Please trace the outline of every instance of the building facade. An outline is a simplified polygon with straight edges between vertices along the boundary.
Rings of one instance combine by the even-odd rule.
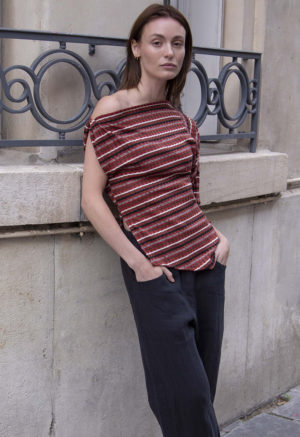
[[[141,437],[160,437],[160,431],[148,406],[137,336],[129,302],[121,276],[119,259],[98,235],[92,231],[80,208],[83,148],[60,146],[57,132],[46,130],[34,120],[30,111],[15,115],[3,110],[1,114],[2,140],[29,140],[27,147],[0,147],[0,292],[2,304],[0,308],[1,408],[0,434],[6,437],[83,437]],[[220,374],[215,405],[220,424],[228,423],[300,382],[300,300],[299,296],[300,224],[300,161],[298,128],[299,122],[300,5],[298,0],[212,0],[170,2],[183,11],[191,22],[196,46],[223,47],[230,50],[262,53],[258,139],[255,153],[249,152],[249,141],[240,138],[201,142],[200,174],[201,180],[200,196],[203,207],[211,220],[230,240],[231,252],[226,271],[226,301],[225,330]],[[1,13],[2,28],[22,29],[125,38],[134,19],[152,1],[85,1],[30,0],[22,3],[16,0],[2,0]],[[74,108],[81,105],[85,95],[76,84],[81,80],[80,73],[70,65],[54,65],[43,75],[40,100],[49,113],[62,119],[72,117]],[[30,66],[41,53],[54,47],[52,41],[3,39],[1,47],[1,69],[18,64]],[[115,68],[124,55],[123,47],[97,46],[94,56],[88,53],[88,44],[82,44],[75,50],[94,70]],[[199,84],[190,78],[183,99],[184,109],[193,116],[200,96]],[[229,110],[234,113],[241,99],[239,79],[233,74],[225,94]],[[203,55],[202,61],[213,78],[228,60],[221,56],[208,58]],[[200,129],[200,136],[224,131],[215,117],[208,118]],[[16,99],[23,93],[22,85],[16,84],[10,89]],[[54,141],[50,147],[39,147],[37,141],[46,139]],[[83,131],[70,132],[70,139],[80,139]],[[250,61],[244,60],[242,65],[252,74]],[[20,72],[10,71],[9,78],[14,80]],[[19,102],[6,102],[8,106],[18,108]],[[2,77],[2,102],[6,98]],[[242,128],[250,128],[247,119]]]

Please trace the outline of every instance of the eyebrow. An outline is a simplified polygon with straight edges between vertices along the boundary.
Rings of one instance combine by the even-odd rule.
[[[150,35],[151,38],[154,37],[166,38],[165,37],[164,35],[155,33],[155,34]],[[177,39],[179,38],[183,40],[184,40],[184,36],[180,35],[176,35],[173,39]]]

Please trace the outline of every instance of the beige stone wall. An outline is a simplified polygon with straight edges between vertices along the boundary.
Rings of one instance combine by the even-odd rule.
[[[298,0],[288,0],[284,1],[278,0],[225,0],[223,46],[228,48],[263,52],[261,82],[260,113],[258,147],[288,153],[289,157],[289,177],[299,177],[300,171],[299,138],[298,132],[300,99],[300,84],[298,72],[300,68],[300,45],[299,34],[300,4]]]
[[[16,0],[10,1],[2,1],[2,26],[15,29],[30,29],[41,30],[39,15],[40,17],[39,2],[36,0],[30,0],[26,3],[28,7],[20,7],[20,1]],[[33,118],[29,111],[23,114],[13,115],[3,110],[2,115],[2,127],[3,125],[2,135],[4,139],[22,139],[45,138],[45,132]],[[2,40],[2,47],[1,65],[6,68],[17,64],[29,66],[34,59],[39,55],[42,49],[42,44],[38,41]],[[32,82],[30,76],[19,69],[11,72],[6,75],[7,81],[14,79],[22,79],[28,82],[32,88]],[[16,98],[22,94],[23,90],[22,85],[16,84],[11,88],[11,94]],[[13,103],[5,99],[5,102],[9,108],[21,110],[28,102],[17,103]]]
[[[31,0],[22,5],[20,0],[3,0],[3,26],[9,28],[58,32],[127,38],[131,25],[136,17],[151,1],[144,0],[139,2],[135,0],[130,0],[125,3],[118,0],[112,2],[93,0],[87,2],[68,0],[63,2],[56,0],[47,1]],[[61,63],[51,67],[43,77],[40,89],[41,100],[44,107],[53,117],[60,119],[68,119],[77,114],[83,102],[84,96],[84,90],[81,76],[75,68],[65,63]],[[3,111],[3,138],[10,139],[58,139],[58,133],[47,130],[39,125],[28,112],[18,115],[12,115]],[[30,66],[37,56],[46,50],[59,48],[59,43],[15,40],[6,40],[3,44],[2,64],[8,66],[19,64]],[[88,45],[80,44],[68,44],[67,47],[82,56],[89,64],[93,71],[105,68],[115,68],[125,55],[124,48],[114,48],[106,46],[98,47],[94,56],[88,55]],[[9,74],[8,79],[21,78],[25,79],[33,90],[33,83],[30,77],[24,72],[17,70]],[[48,160],[55,159],[57,155],[56,149],[50,148],[42,148],[39,157]],[[19,85],[15,85],[11,93],[16,97],[21,94],[23,88]],[[82,130],[67,134],[67,138],[81,138]],[[25,106],[26,102],[21,104],[8,103],[9,107],[20,108]],[[45,61],[36,68],[37,73]],[[92,100],[95,104],[96,99],[92,93]],[[48,57],[46,62],[52,58]]]
[[[223,46],[228,49],[245,50],[262,52],[264,48],[265,20],[266,8],[266,4],[265,0],[224,0],[224,14],[223,37]]]
[[[0,283],[0,321],[1,382],[0,405],[2,413],[0,431],[4,437],[33,436],[80,437],[99,437],[132,436],[158,437],[162,434],[147,404],[147,397],[137,335],[128,297],[121,276],[118,256],[95,234],[87,234],[82,237],[69,235],[1,240],[0,261],[1,268]],[[299,366],[300,354],[298,334],[300,327],[298,250],[300,243],[300,189],[288,192],[281,198],[265,204],[244,206],[212,213],[208,217],[231,240],[231,254],[226,273],[226,301],[225,328],[222,357],[216,402],[216,412],[221,423],[229,421],[299,382]]]
[[[299,28],[300,18],[300,4],[298,0],[267,0],[266,6],[265,39],[263,61],[260,130],[260,144],[272,150],[286,152],[289,156],[289,177],[300,177],[300,155],[299,151],[300,145],[299,133],[300,109],[300,81],[299,77],[300,65],[300,32]]]
[[[259,150],[255,155],[244,153],[205,156],[201,158],[201,196],[204,204],[214,206],[209,218],[231,241],[231,252],[226,275],[226,316],[222,360],[215,410],[221,423],[234,419],[299,382],[299,347],[300,307],[299,302],[300,188],[286,191],[288,168],[290,177],[299,177],[300,168],[297,135],[299,92],[299,1],[292,0],[224,0],[224,46],[228,48],[263,51],[262,87]],[[7,437],[25,436],[88,437],[140,436],[157,437],[161,434],[147,403],[143,372],[136,332],[128,298],[122,281],[118,258],[96,234],[33,237],[28,232],[25,238],[1,238],[0,251],[0,350],[1,354],[0,435]],[[2,166],[0,173],[0,238],[8,231],[19,231],[18,226],[31,224],[40,230],[39,225],[65,223],[70,227],[84,218],[80,208],[80,198],[82,165]],[[3,0],[3,26],[126,37],[132,20],[150,2],[139,2],[69,1]],[[40,51],[42,43],[17,47],[17,42],[4,46],[4,62],[13,64],[16,59],[30,62]],[[114,64],[120,55],[102,47],[91,60],[94,69]],[[28,136],[35,134],[42,136],[39,129],[24,122],[18,121],[6,126],[12,136],[18,129]],[[56,80],[48,77],[44,98],[55,110]],[[271,196],[281,191],[281,196],[266,199],[252,199],[259,195]],[[88,57],[87,48],[83,46],[78,49],[83,57]],[[74,77],[68,83],[72,89]]]
[[[289,177],[296,177],[300,171],[300,166],[298,150],[297,117],[299,102],[299,84],[298,75],[293,73],[299,70],[299,52],[298,25],[300,13],[300,6],[298,0],[286,0],[283,4],[282,0],[224,0],[223,39],[223,46],[230,49],[263,51],[262,84],[259,137],[258,147],[290,153]],[[3,26],[8,27],[90,34],[106,36],[127,37],[130,25],[139,12],[152,1],[137,2],[133,0],[125,3],[115,0],[111,3],[102,1],[90,0],[83,6],[82,2],[69,0],[65,2],[29,0],[24,8],[20,7],[20,0],[3,0]],[[72,66],[60,65],[50,69],[43,79],[42,92],[42,102],[52,115],[67,118],[76,113],[83,100],[82,81],[78,73]],[[42,128],[34,121],[29,113],[21,115],[11,115],[3,112],[3,136],[9,138],[39,139],[44,138],[56,139],[58,135]],[[57,44],[27,41],[6,41],[3,47],[2,61],[5,66],[21,63],[29,65],[42,50],[48,47],[57,47]],[[98,47],[94,56],[89,56],[87,46],[76,44],[76,51],[91,64],[93,70],[115,66],[124,55],[124,50],[110,47]],[[233,75],[228,83],[226,99],[229,112],[234,114],[239,99],[237,79]],[[41,153],[43,157],[50,159],[56,156],[56,152],[44,148]],[[19,72],[11,73],[10,77],[25,77],[28,81],[28,75]],[[70,133],[69,138],[80,138],[81,132]],[[14,95],[18,95],[22,87],[14,86]],[[284,52],[284,62],[281,60]],[[69,47],[74,50],[75,45]]]

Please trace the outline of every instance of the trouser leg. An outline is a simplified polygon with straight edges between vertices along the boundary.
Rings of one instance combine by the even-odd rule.
[[[196,276],[195,292],[197,319],[196,342],[210,385],[211,397],[213,403],[215,397],[220,360],[224,326],[224,309],[225,293],[224,289],[225,273],[225,267],[217,262],[213,270],[206,270],[202,272],[198,272]]]
[[[141,283],[136,282],[134,272],[122,261],[123,274],[133,310],[138,332],[145,374],[149,403],[162,429],[164,437],[217,437],[219,433],[217,422],[212,404],[210,387],[211,383],[207,377],[206,370],[199,353],[199,335],[197,316],[199,312],[195,291],[195,282],[191,288],[191,277],[195,279],[194,272],[188,272],[182,276],[180,272],[172,270],[175,276],[175,284],[170,283],[164,275],[159,278]]]

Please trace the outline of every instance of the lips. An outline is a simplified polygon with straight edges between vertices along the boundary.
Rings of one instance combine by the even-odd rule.
[[[163,67],[175,68],[177,66],[175,64],[169,63],[165,63],[167,64],[162,64],[162,68]]]

